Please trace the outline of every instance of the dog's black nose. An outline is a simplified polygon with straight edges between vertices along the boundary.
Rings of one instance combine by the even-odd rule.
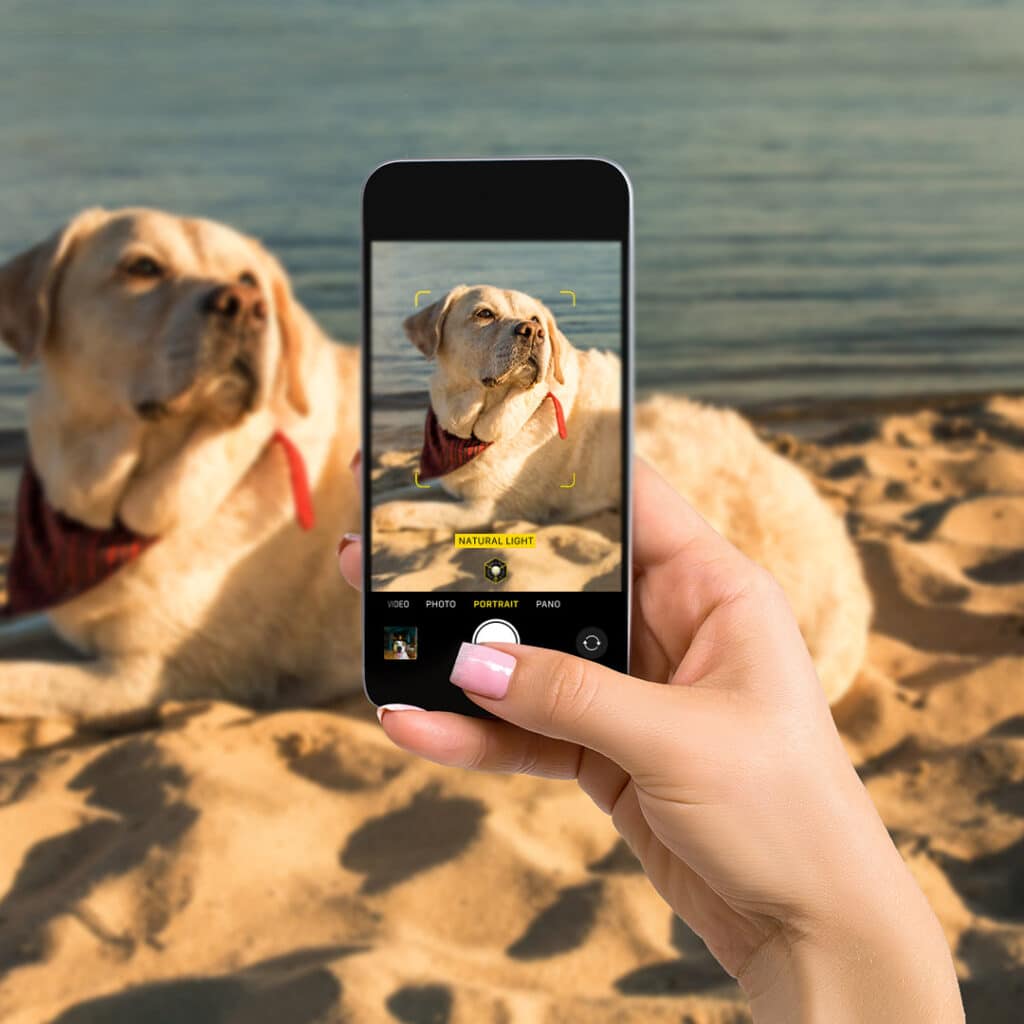
[[[529,320],[524,320],[517,323],[514,329],[514,334],[528,341],[532,341],[536,337],[543,337],[543,332],[540,326],[537,322]]]
[[[267,315],[266,306],[259,289],[251,285],[243,283],[236,283],[217,287],[207,294],[202,301],[202,311],[208,314],[218,316],[230,322],[246,319],[265,320]]]

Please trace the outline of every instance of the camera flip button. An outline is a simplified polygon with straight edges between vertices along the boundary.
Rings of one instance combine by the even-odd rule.
[[[577,652],[582,656],[593,660],[602,657],[608,648],[608,636],[600,627],[586,627],[577,634],[576,641]]]

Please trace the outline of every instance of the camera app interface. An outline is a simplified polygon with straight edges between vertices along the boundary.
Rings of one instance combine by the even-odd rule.
[[[622,246],[613,242],[374,242],[372,246],[371,466],[371,591],[406,594],[483,592],[496,596],[527,592],[620,592],[623,587],[621,499],[622,441]],[[415,651],[415,641],[398,628],[385,639],[390,658]]]

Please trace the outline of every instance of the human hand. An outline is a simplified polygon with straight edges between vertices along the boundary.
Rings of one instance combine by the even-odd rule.
[[[521,645],[463,645],[452,671],[452,682],[501,721],[407,708],[379,710],[382,726],[396,745],[444,765],[576,780],[624,837],[656,889],[743,987],[757,1021],[955,1021],[964,1016],[951,960],[940,925],[896,850],[842,747],[812,662],[785,597],[773,579],[712,530],[648,465],[638,461],[635,474],[634,537],[634,603],[631,677],[567,654]],[[357,587],[361,578],[359,543],[350,543],[338,555],[342,572]]]

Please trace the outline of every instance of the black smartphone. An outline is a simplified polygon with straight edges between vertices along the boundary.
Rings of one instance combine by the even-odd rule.
[[[363,652],[365,693],[375,705],[397,702],[491,718],[448,680],[461,643],[518,642],[565,651],[626,671],[629,651],[633,285],[631,184],[621,167],[596,157],[540,159],[399,161],[377,167],[363,188]]]

